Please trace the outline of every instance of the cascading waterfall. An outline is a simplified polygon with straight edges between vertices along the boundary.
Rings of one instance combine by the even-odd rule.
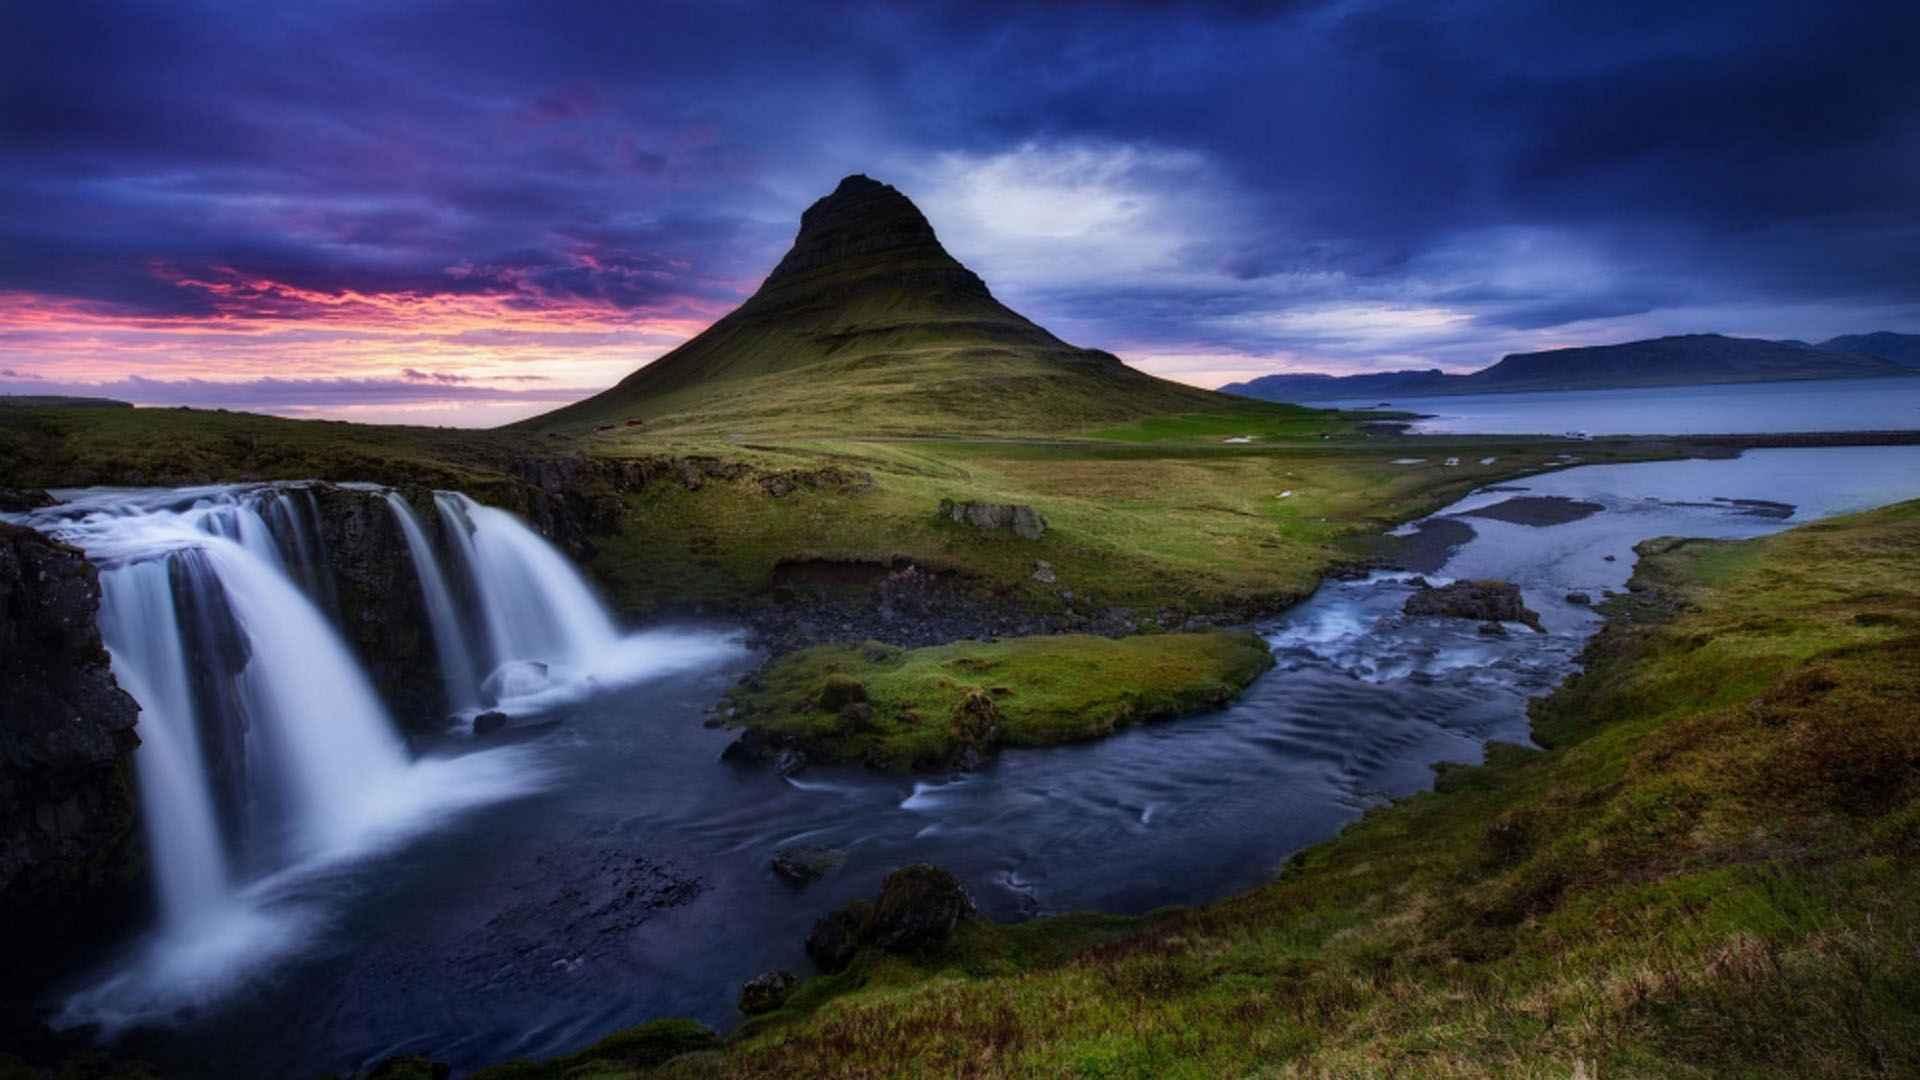
[[[133,962],[68,1002],[64,1020],[109,1027],[149,1020],[229,991],[244,974],[315,939],[315,895],[300,884],[330,866],[385,849],[470,807],[527,793],[544,783],[547,768],[535,748],[515,745],[412,760],[379,693],[332,620],[342,613],[311,486],[282,484],[176,489],[92,489],[58,492],[63,503],[16,519],[84,549],[101,572],[101,630],[118,679],[142,706],[135,768],[162,921]],[[560,553],[516,518],[455,493],[436,493],[440,546],[399,494],[368,487],[369,497],[384,497],[409,550],[448,695],[456,709],[500,708],[516,716],[546,711],[602,688],[722,660],[740,647],[718,632],[655,631],[623,636],[588,584]]]
[[[497,696],[512,696],[527,673],[510,670],[515,662],[563,666],[578,672],[619,640],[613,622],[585,582],[557,550],[508,513],[478,504],[461,493],[436,492],[436,504],[462,556],[480,601],[494,673],[490,679]]]
[[[449,705],[455,711],[471,708],[479,702],[480,687],[473,660],[473,650],[445,575],[429,541],[406,499],[397,492],[387,492],[386,498],[405,537],[416,574],[420,583]]]

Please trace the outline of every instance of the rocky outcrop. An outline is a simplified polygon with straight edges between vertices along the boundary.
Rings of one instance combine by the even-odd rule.
[[[1485,623],[1520,622],[1537,631],[1543,631],[1538,614],[1525,607],[1520,589],[1511,583],[1494,580],[1457,581],[1442,587],[1422,587],[1407,599],[1403,610],[1406,615],[1418,617],[1434,616],[1470,619]]]
[[[968,525],[984,531],[1007,530],[1025,540],[1038,540],[1045,532],[1048,526],[1043,516],[1032,507],[1024,505],[987,503],[970,501],[964,502],[943,499],[938,507],[940,515],[958,524]]]
[[[138,901],[142,865],[132,773],[139,706],[116,684],[96,623],[100,595],[96,571],[79,551],[23,527],[0,523],[0,943],[16,976],[37,974],[54,949],[69,951],[107,927]]]
[[[817,921],[806,941],[806,950],[823,972],[832,973],[846,969],[862,947],[873,946],[893,953],[914,953],[944,945],[962,920],[974,916],[977,908],[956,877],[944,869],[923,863],[899,868],[887,876],[876,901],[857,900]]]

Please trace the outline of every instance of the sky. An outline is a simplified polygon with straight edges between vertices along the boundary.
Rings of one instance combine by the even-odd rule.
[[[749,295],[792,240],[800,211],[853,171],[895,184],[925,211],[946,245],[1006,302],[1076,344],[1103,348],[1150,372],[1206,386],[1278,371],[1475,370],[1510,352],[1699,331],[1808,339],[1883,329],[1920,333],[1920,80],[1913,71],[1920,5],[1781,2],[1552,4],[1459,2],[738,4],[178,3],[8,5],[0,65],[0,393],[98,393],[138,401],[386,421],[490,426],[585,397],[683,341]]]

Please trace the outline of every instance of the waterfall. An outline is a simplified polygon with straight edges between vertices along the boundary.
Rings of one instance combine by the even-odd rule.
[[[396,492],[388,492],[386,498],[404,534],[426,606],[449,706],[457,711],[472,707],[479,702],[479,684],[472,658],[472,648],[440,563],[406,499]]]
[[[604,650],[618,635],[609,615],[581,576],[558,551],[509,513],[479,504],[459,493],[436,493],[436,503],[460,545],[480,596],[489,645],[496,665],[512,661],[535,660],[548,663],[577,664]]]
[[[545,783],[547,766],[536,747],[510,745],[413,760],[374,684],[332,619],[340,615],[312,491],[298,484],[62,491],[62,504],[12,517],[84,550],[101,573],[101,631],[117,678],[141,706],[135,774],[159,902],[160,925],[119,972],[68,1000],[62,1023],[119,1025],[163,1018],[178,1007],[229,992],[244,973],[315,941],[315,908],[332,894],[301,886],[328,867],[392,846],[464,809],[525,794]],[[718,633],[653,631],[621,637],[608,611],[565,557],[516,518],[451,492],[434,496],[447,542],[441,553],[400,496],[369,487],[368,498],[384,498],[406,543],[450,699],[462,708],[497,707],[516,715],[547,711],[600,689],[719,660],[738,652],[737,643]]]
[[[167,563],[155,560],[116,567],[101,574],[102,606],[99,623],[117,681],[140,703],[139,791],[144,825],[165,922],[183,926],[222,906],[228,891],[228,869],[196,731],[187,661],[178,635],[148,632],[177,622],[171,577]]]

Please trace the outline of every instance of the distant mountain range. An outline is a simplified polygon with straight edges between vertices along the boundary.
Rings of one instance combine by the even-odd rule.
[[[1920,335],[1880,332],[1837,337],[1817,344],[1731,337],[1715,334],[1681,335],[1610,345],[1511,354],[1486,369],[1458,376],[1434,368],[1338,377],[1321,374],[1276,374],[1220,387],[1222,392],[1256,399],[1291,402],[1508,392],[1569,390],[1920,375]]]

